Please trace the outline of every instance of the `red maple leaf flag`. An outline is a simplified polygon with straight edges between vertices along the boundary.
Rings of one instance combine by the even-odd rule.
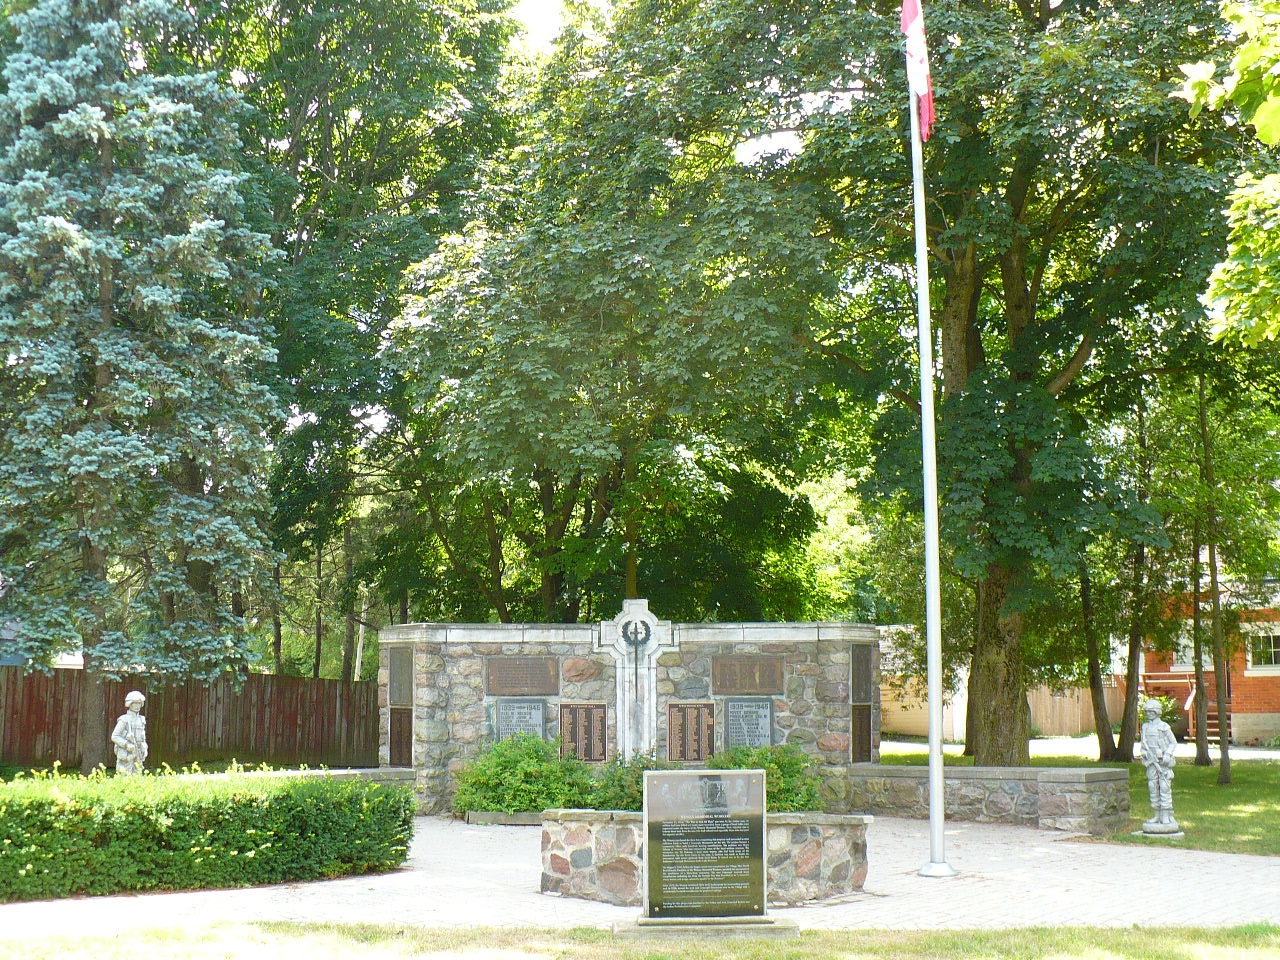
[[[927,142],[935,117],[935,112],[928,58],[924,21],[920,0],[903,0],[901,15],[901,29],[906,37],[906,62],[910,93],[918,100],[921,138]]]

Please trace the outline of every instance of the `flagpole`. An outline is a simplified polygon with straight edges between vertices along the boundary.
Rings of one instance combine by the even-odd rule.
[[[920,113],[915,92],[909,92],[913,175],[914,217],[920,375],[920,404],[923,458],[926,612],[927,688],[928,713],[930,861],[918,871],[919,875],[929,877],[953,877],[957,870],[946,862],[944,846],[945,787],[941,741],[942,711],[940,563],[932,338],[929,293],[928,254]]]

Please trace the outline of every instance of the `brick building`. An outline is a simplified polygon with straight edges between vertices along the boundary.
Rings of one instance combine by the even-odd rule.
[[[1217,702],[1216,680],[1207,646],[1205,652],[1205,680],[1209,715],[1208,730],[1211,739],[1217,739],[1220,715],[1228,716],[1228,731],[1232,742],[1240,744],[1266,743],[1280,737],[1280,607],[1266,607],[1233,612],[1239,619],[1226,638],[1228,666],[1228,706],[1223,711]],[[1177,648],[1172,652],[1145,651],[1141,681],[1144,692],[1153,695],[1172,696],[1178,700],[1187,716],[1186,736],[1194,738],[1194,673],[1191,622],[1188,618],[1179,634]]]

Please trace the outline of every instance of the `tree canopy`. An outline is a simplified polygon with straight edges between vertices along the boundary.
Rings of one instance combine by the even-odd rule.
[[[919,615],[914,569],[922,500],[907,95],[898,8],[879,0],[622,0],[598,14],[581,7],[545,59],[520,61],[507,46],[514,28],[501,0],[234,0],[183,7],[138,0],[42,0],[1,17],[0,338],[6,360],[0,428],[0,545],[6,606],[21,610],[31,653],[80,643],[104,662],[210,669],[242,656],[244,623],[277,668],[359,675],[359,636],[389,619],[578,620],[612,615],[623,596],[647,595],[665,616],[698,619]],[[926,149],[927,238],[938,345],[939,439],[949,667],[969,666],[973,749],[982,764],[1026,761],[1028,684],[1078,679],[1099,663],[1103,625],[1141,638],[1158,593],[1182,589],[1182,565],[1210,510],[1220,555],[1244,576],[1266,568],[1275,506],[1228,455],[1214,484],[1178,482],[1188,410],[1214,422],[1195,434],[1243,450],[1268,450],[1276,377],[1270,357],[1213,342],[1214,324],[1251,344],[1275,335],[1275,0],[1217,6],[1207,0],[1061,2],[935,0],[926,7],[938,120]],[[858,536],[832,533],[831,516],[855,520]]]
[[[1184,81],[1177,95],[1190,101],[1193,118],[1206,106],[1216,110],[1232,110],[1231,120],[1252,125],[1260,141],[1272,149],[1261,157],[1256,168],[1239,176],[1227,214],[1230,231],[1228,256],[1213,270],[1204,299],[1219,335],[1252,344],[1274,339],[1280,331],[1280,319],[1274,306],[1280,298],[1276,277],[1280,269],[1280,229],[1276,222],[1276,211],[1280,209],[1280,156],[1275,149],[1280,143],[1280,4],[1272,0],[1249,2],[1225,2],[1221,11],[1240,39],[1222,79],[1216,79],[1217,67],[1212,60],[1183,65]]]

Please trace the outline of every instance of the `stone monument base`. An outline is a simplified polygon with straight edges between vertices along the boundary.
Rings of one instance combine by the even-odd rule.
[[[626,939],[694,938],[705,939],[786,939],[799,937],[799,928],[792,920],[776,920],[766,917],[694,918],[659,919],[642,917],[634,921],[613,923],[612,931],[615,938]]]
[[[1185,834],[1177,823],[1155,823],[1145,822],[1141,830],[1132,831],[1132,835],[1149,837],[1159,839],[1180,839],[1185,838]]]

